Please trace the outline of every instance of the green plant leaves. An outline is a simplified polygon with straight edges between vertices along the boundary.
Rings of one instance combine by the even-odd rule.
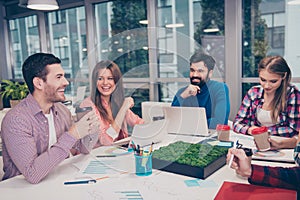
[[[2,98],[8,98],[12,100],[20,100],[24,98],[28,95],[29,92],[28,87],[25,83],[22,84],[16,81],[17,82],[15,82],[8,80],[2,80],[1,85],[1,90],[0,95],[1,93]]]

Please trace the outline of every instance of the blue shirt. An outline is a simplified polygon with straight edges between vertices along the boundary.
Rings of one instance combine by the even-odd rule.
[[[180,96],[181,94],[188,86],[179,89],[174,98],[171,106],[194,107],[204,107],[206,111],[207,121],[209,129],[215,129],[218,124],[228,124],[228,117],[230,112],[230,108],[229,93],[228,86],[224,83],[211,80],[201,87],[201,92],[195,96],[191,96],[185,99]]]

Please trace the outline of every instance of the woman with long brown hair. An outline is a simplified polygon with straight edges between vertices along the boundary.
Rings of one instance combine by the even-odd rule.
[[[98,62],[93,70],[92,79],[91,92],[91,96],[86,98],[81,104],[80,107],[84,107],[91,106],[96,112],[100,119],[100,127],[99,140],[96,146],[105,145],[111,145],[115,141],[128,137],[128,132],[127,125],[133,126],[136,124],[140,124],[144,123],[144,120],[130,110],[134,105],[134,101],[133,98],[124,96],[124,91],[121,71],[120,70],[117,64],[109,60],[107,60]]]
[[[280,56],[269,56],[261,60],[258,66],[258,69],[260,85],[252,87],[245,96],[233,124],[234,131],[239,133],[251,135],[253,129],[263,126],[266,126],[271,135],[287,137],[288,139],[278,141],[270,138],[270,141],[273,149],[288,148],[295,148],[298,135],[298,131],[300,128],[300,93],[296,86],[295,86],[290,83],[291,79],[291,71],[285,59]]]

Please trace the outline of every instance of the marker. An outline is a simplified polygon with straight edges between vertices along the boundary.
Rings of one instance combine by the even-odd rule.
[[[234,155],[232,154],[229,161],[228,166],[231,167],[234,157]],[[236,149],[237,148],[239,144],[238,139],[236,142],[236,145],[232,148]]]
[[[70,181],[64,182],[64,185],[68,185],[79,184],[89,184],[96,183],[96,180],[92,179],[91,180],[87,180],[77,181]]]
[[[143,155],[143,151],[144,151],[142,147],[141,146],[139,153],[140,157],[141,156]]]

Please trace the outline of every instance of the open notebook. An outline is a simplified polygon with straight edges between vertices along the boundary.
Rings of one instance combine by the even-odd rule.
[[[210,136],[207,123],[205,108],[201,107],[163,107],[165,118],[168,121],[167,132],[171,134],[193,135],[194,136]]]

